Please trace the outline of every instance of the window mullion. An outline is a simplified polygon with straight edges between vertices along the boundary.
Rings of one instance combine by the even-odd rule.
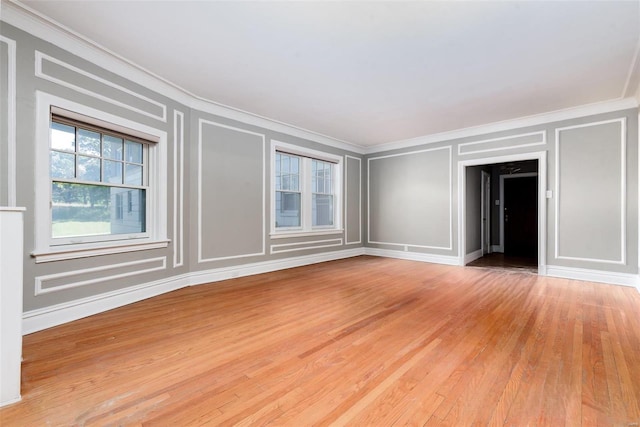
[[[311,178],[312,170],[312,159],[303,157],[301,176],[303,186],[302,189],[302,220],[303,230],[310,230],[312,227],[312,176]]]

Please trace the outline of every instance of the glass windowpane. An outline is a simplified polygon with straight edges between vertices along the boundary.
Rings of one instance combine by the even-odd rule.
[[[78,128],[77,136],[78,142],[78,152],[82,153],[96,156],[100,156],[101,151],[100,148],[100,134],[96,132]]]
[[[91,181],[100,182],[100,159],[91,157],[81,156],[77,156],[78,160],[77,171],[77,178],[81,180],[87,181]]]
[[[131,164],[127,163],[125,167],[125,184],[134,185],[143,185],[143,167],[139,165]]]
[[[140,143],[129,141],[125,141],[126,149],[125,158],[127,162],[137,163],[142,164],[143,162],[143,145]]]
[[[106,158],[116,160],[123,160],[123,139],[107,135],[103,135],[103,156]]]
[[[62,153],[64,152],[51,151],[50,159],[50,176],[54,178],[71,179],[75,177],[75,155],[71,153]]]
[[[57,238],[119,234],[128,234],[145,232],[146,228],[145,220],[146,190],[140,189],[130,189],[95,185],[54,182],[52,184],[52,237]],[[127,212],[123,211],[123,197],[127,193],[125,200],[130,200],[131,211]]]
[[[333,225],[333,196],[321,194],[314,194],[312,201],[312,226],[329,226]]]
[[[103,182],[118,184],[123,184],[123,163],[109,160],[104,160],[104,173]]]
[[[74,152],[75,150],[75,129],[74,127],[55,122],[51,122],[51,147],[52,149],[69,151]]]
[[[299,227],[301,223],[301,212],[300,208],[301,194],[299,193],[277,191],[276,194],[276,227],[280,228],[285,227]]]

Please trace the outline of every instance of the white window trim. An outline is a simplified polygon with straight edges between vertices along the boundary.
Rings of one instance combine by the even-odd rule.
[[[270,197],[271,202],[270,215],[270,238],[278,238],[297,237],[321,235],[336,234],[343,233],[342,222],[343,215],[342,210],[343,180],[344,169],[343,168],[343,157],[321,151],[310,149],[287,143],[275,140],[271,140]],[[312,227],[303,212],[300,227],[290,227],[278,229],[275,225],[275,196],[276,192],[275,179],[275,160],[277,151],[288,153],[306,158],[310,158],[327,161],[335,164],[334,169],[334,226],[326,226]],[[311,182],[307,177],[301,175],[300,180],[301,191],[304,199],[306,193],[311,198]],[[301,212],[304,211],[304,204],[301,202]]]
[[[98,110],[45,92],[36,91],[36,102],[35,196],[35,249],[31,254],[37,263],[110,254],[167,247],[169,242],[167,238],[167,132]],[[148,150],[148,172],[149,188],[147,196],[147,237],[63,245],[52,245],[50,209],[51,194],[49,154],[50,116],[52,110],[58,114],[63,110],[62,115],[91,124],[99,124],[108,128],[155,142]]]

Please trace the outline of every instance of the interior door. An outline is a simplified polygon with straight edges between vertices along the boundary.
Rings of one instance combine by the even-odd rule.
[[[538,184],[537,176],[528,177],[513,177],[504,179],[504,255],[532,258],[537,258],[538,236],[538,208],[537,204]]]

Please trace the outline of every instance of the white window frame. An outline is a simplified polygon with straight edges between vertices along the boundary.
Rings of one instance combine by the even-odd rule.
[[[44,92],[36,91],[35,191],[35,248],[32,254],[37,263],[149,249],[166,248],[169,242],[167,238],[167,132],[145,125]],[[77,243],[73,243],[61,245],[52,238],[50,156],[50,129],[52,113],[75,120],[144,139],[152,142],[148,147],[148,176],[146,232],[142,235],[129,236],[125,235],[106,238],[88,236],[77,239]]]
[[[271,202],[270,217],[270,238],[278,238],[297,237],[330,234],[338,234],[343,232],[342,223],[343,214],[342,210],[343,178],[344,171],[343,164],[343,157],[321,151],[310,149],[279,141],[271,140],[271,157],[270,179],[271,187],[270,196]],[[276,199],[275,165],[276,152],[281,152],[301,157],[300,178],[301,206],[301,227],[276,227],[275,221]],[[330,162],[334,164],[332,177],[333,185],[334,209],[333,214],[334,218],[332,226],[312,226],[312,192],[311,163],[312,159]]]

